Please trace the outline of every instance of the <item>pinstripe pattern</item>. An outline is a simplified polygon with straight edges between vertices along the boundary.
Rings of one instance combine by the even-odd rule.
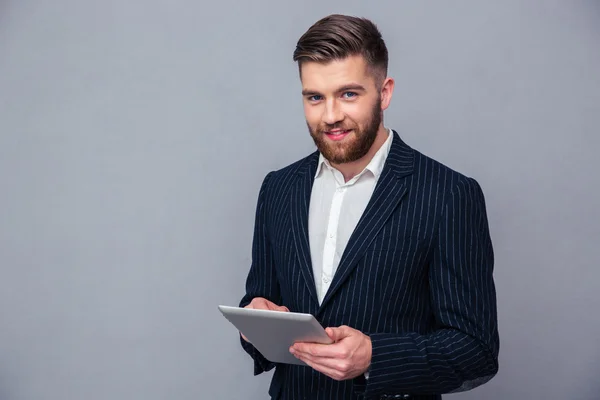
[[[325,326],[348,325],[370,336],[373,348],[369,379],[359,378],[339,383],[307,367],[271,363],[249,344],[242,340],[242,347],[254,358],[254,374],[276,368],[269,393],[275,399],[329,399],[378,398],[383,394],[411,394],[413,399],[439,399],[442,393],[466,390],[486,382],[496,373],[499,344],[497,325],[495,289],[492,275],[494,254],[489,233],[483,194],[477,182],[454,171],[410,148],[394,133],[395,137],[383,171],[368,205],[349,241],[327,294],[319,306],[313,277],[308,236],[308,215],[310,195],[318,158],[317,152],[281,170],[269,173],[263,181],[258,198],[251,267],[246,284],[246,293],[239,305],[245,307],[255,296],[264,297],[295,312],[311,313]]]

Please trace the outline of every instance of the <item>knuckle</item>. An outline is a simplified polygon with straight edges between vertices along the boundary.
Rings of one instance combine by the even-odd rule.
[[[345,373],[349,372],[350,368],[350,364],[347,362],[345,362],[340,365],[340,371],[344,373]]]
[[[257,308],[264,309],[270,308],[268,306],[268,301],[262,298],[258,298],[255,304],[256,309]]]

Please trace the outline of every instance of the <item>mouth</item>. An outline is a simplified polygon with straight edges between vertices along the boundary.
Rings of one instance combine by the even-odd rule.
[[[351,133],[352,129],[342,130],[344,129],[336,129],[329,131],[325,131],[325,136],[334,141],[338,141],[343,139],[350,133]]]

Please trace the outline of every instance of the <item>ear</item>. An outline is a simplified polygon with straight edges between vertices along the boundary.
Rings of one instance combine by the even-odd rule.
[[[386,110],[389,106],[391,102],[392,97],[395,84],[394,80],[388,76],[384,81],[382,85],[381,92],[381,107],[382,111]]]

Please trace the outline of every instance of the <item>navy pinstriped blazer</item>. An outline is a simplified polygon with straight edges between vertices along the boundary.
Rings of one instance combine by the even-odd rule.
[[[330,287],[321,305],[318,303],[311,262],[308,234],[308,215],[310,195],[318,160],[318,151],[281,170],[269,173],[264,180],[259,193],[252,251],[252,263],[246,283],[246,293],[239,305],[244,307],[255,297],[264,297],[295,312],[312,313],[324,327],[348,325],[370,336],[372,343],[372,358],[368,381],[361,377],[345,381],[336,381],[306,366],[275,364],[267,360],[251,345],[241,339],[242,347],[254,358],[254,374],[276,368],[269,391],[272,399],[378,399],[390,395],[410,395],[412,399],[440,399],[442,393],[467,390],[486,382],[497,373],[499,344],[495,288],[492,275],[494,258],[482,190],[476,181],[458,173],[411,148],[394,132],[392,147],[370,201],[348,243]]]

